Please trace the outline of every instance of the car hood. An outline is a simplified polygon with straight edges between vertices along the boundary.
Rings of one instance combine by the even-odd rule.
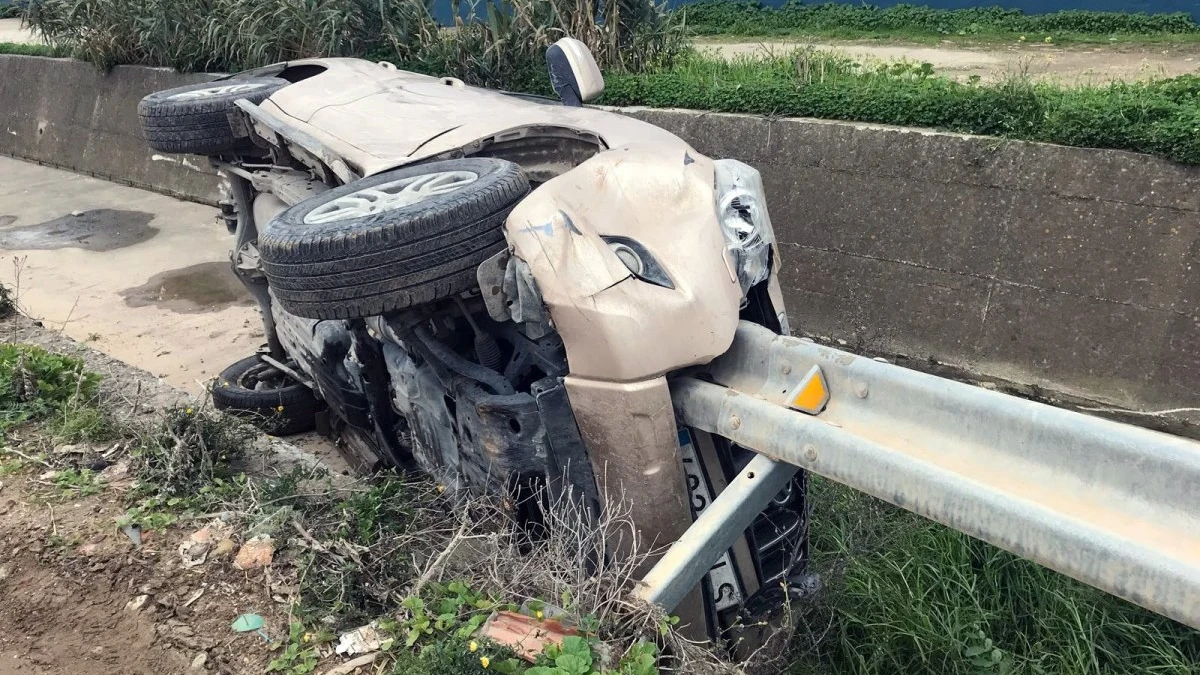
[[[523,135],[540,128],[590,137],[607,149],[626,145],[667,146],[663,149],[691,149],[681,139],[657,127],[622,115],[594,108],[562,106],[556,102],[466,86],[453,78],[434,78],[359,59],[328,58],[291,62],[287,66],[321,66],[324,71],[276,91],[261,107],[285,119],[354,166],[361,175],[370,175],[395,167],[460,150],[490,139],[500,140],[510,135]]]

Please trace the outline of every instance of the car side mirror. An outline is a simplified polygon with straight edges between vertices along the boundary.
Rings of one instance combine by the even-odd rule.
[[[579,40],[567,37],[559,40],[548,48],[546,55],[550,79],[552,86],[564,105],[577,107],[598,97],[604,91],[604,81],[597,63],[588,48]]]

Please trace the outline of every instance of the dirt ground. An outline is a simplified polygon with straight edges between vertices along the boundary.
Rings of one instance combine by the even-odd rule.
[[[287,589],[270,567],[252,571],[235,570],[227,556],[185,569],[178,554],[178,545],[205,522],[183,522],[162,531],[145,530],[139,547],[117,525],[116,519],[126,512],[122,497],[130,482],[116,475],[103,492],[82,498],[67,495],[38,468],[0,477],[0,675],[94,675],[122,673],[153,675],[215,673],[238,674],[261,673],[275,653],[261,635],[233,633],[231,623],[241,613],[254,612],[267,619],[266,634],[274,641],[287,637]],[[0,321],[0,342],[35,344],[83,359],[90,370],[104,374],[100,391],[122,417],[147,417],[170,406],[195,400],[152,375],[84,346],[23,316]],[[317,462],[316,457],[291,445],[265,439],[277,461]],[[300,439],[308,445],[329,446],[319,439]],[[329,466],[337,474],[346,467]]]
[[[286,623],[281,604],[272,598],[270,569],[248,572],[235,571],[223,560],[184,570],[177,552],[178,543],[190,533],[189,527],[145,532],[139,547],[115,525],[125,510],[120,497],[129,484],[118,477],[100,494],[79,498],[68,497],[37,469],[0,477],[0,675],[67,675],[203,673],[260,673],[270,657],[262,637],[232,633],[229,625],[240,612],[254,611],[268,618],[277,638]],[[88,368],[103,374],[102,392],[109,399],[132,402],[127,413],[145,416],[188,397],[147,373],[83,347],[23,316],[0,321],[0,341],[35,344],[85,359]]]
[[[826,42],[772,40],[698,41],[700,49],[729,58],[744,55],[785,54],[797,48],[810,48],[840,52],[863,63],[887,63],[903,61],[933,64],[935,73],[963,81],[975,76],[988,83],[1019,75],[1026,75],[1036,80],[1075,85],[1106,83],[1112,81],[1141,81],[1200,72],[1200,45],[1119,45],[1107,46],[1085,45],[1057,46],[1034,42],[1001,46],[964,47],[953,44],[939,46],[830,41]]]

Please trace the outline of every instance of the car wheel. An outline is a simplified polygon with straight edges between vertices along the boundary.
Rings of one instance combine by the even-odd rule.
[[[298,316],[319,319],[347,319],[378,315],[448,297],[476,286],[476,266],[506,247],[502,224],[513,206],[529,193],[529,182],[520,167],[508,161],[488,158],[471,158],[428,163],[384,172],[322,193],[281,212],[259,232],[258,247],[264,270],[276,298],[284,309]]]
[[[309,431],[315,428],[317,411],[319,404],[309,387],[294,380],[290,376],[256,355],[238,361],[223,370],[211,388],[211,394],[215,408],[245,419],[270,435],[282,436]]]
[[[142,99],[138,107],[139,118],[144,135],[151,148],[165,153],[184,154],[217,155],[250,147],[249,139],[236,133],[230,123],[229,112],[236,108],[235,101],[245,99],[256,104],[263,101],[276,91],[289,84],[285,79],[267,77],[221,80],[184,86],[150,94]]]

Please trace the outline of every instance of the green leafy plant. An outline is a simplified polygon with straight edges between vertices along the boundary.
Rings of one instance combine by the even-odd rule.
[[[104,427],[103,420],[95,405],[100,376],[85,369],[82,360],[48,351],[38,346],[15,344],[0,345],[0,436],[12,426],[29,421],[50,420],[53,435],[68,436],[72,439],[99,436]]]
[[[88,469],[65,469],[57,472],[54,479],[55,484],[63,498],[77,498],[90,496],[102,492],[105,486],[99,479],[95,472]]]
[[[289,640],[283,647],[283,651],[269,663],[265,672],[277,672],[289,675],[307,675],[315,670],[319,661],[319,657],[310,639],[304,639],[308,636],[303,623],[294,620],[289,627]]]
[[[762,59],[743,58],[726,60],[700,56],[687,57],[670,70],[637,76],[609,74],[603,102],[614,105],[643,106],[795,117],[809,117],[919,127],[1085,147],[1129,150],[1161,156],[1185,164],[1200,164],[1200,78],[1193,75],[1142,83],[1114,83],[1106,86],[1066,88],[1015,78],[993,85],[959,82],[939,77],[923,65],[868,69],[844,56],[803,49],[791,54]]]

